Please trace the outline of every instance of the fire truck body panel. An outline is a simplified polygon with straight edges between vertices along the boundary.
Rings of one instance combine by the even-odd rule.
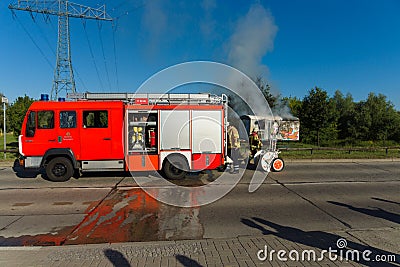
[[[166,158],[171,155],[178,155],[185,159],[188,169],[193,171],[207,169],[214,169],[224,164],[224,111],[223,106],[219,105],[196,106],[192,105],[172,105],[160,106],[161,105],[152,106],[135,106],[128,106],[126,112],[126,136],[128,136],[128,140],[126,148],[127,154],[127,169],[131,171],[139,170],[142,171],[163,169],[162,168]],[[158,133],[156,147],[131,146],[131,131],[135,126],[138,127],[142,126],[149,136],[149,131],[155,130]],[[135,122],[134,116],[143,116],[149,118],[147,122]]]
[[[95,122],[86,123],[84,120],[81,129],[81,159],[90,161],[97,160],[118,160],[123,159],[124,152],[123,147],[123,106],[121,102],[113,103],[114,102],[104,103],[102,108],[100,107],[82,110],[82,119],[93,117]],[[97,120],[106,120],[102,122],[98,122]],[[108,124],[104,124],[107,120]],[[85,124],[91,124],[90,126]]]
[[[173,177],[176,167],[185,171],[195,171],[207,169],[214,169],[224,164],[226,151],[226,136],[225,129],[226,123],[225,102],[213,103],[192,103],[188,101],[182,104],[178,104],[178,97],[174,96],[175,103],[152,104],[144,97],[133,101],[115,100],[109,101],[105,99],[97,100],[81,100],[64,102],[44,101],[37,101],[32,104],[28,111],[24,121],[19,139],[19,149],[22,156],[24,167],[31,168],[46,167],[46,173],[60,170],[71,174],[70,170],[65,171],[71,166],[76,170],[87,171],[114,170],[137,171],[147,171],[162,170]],[[194,99],[208,100],[204,96]]]

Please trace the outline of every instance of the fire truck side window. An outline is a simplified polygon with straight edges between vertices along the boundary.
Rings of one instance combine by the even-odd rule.
[[[107,128],[108,126],[108,111],[102,110],[100,111],[83,111],[83,123],[84,123],[83,127],[86,128]]]
[[[36,127],[36,112],[33,111],[29,113],[26,128],[26,133],[25,133],[27,137],[33,137],[35,133]]]
[[[61,111],[60,114],[60,128],[76,128],[76,112],[74,111]]]
[[[38,114],[38,129],[53,129],[54,127],[54,112],[52,111],[39,111]]]

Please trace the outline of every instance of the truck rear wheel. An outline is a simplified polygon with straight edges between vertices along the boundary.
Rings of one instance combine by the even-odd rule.
[[[46,174],[49,180],[53,181],[54,182],[62,182],[67,181],[71,178],[74,173],[74,170],[72,164],[70,160],[64,157],[56,157],[58,158],[51,159],[49,163],[47,164],[46,169]]]
[[[166,178],[172,180],[180,180],[182,179],[186,176],[188,168],[187,164],[186,159],[180,156],[170,156],[165,159],[162,170]]]

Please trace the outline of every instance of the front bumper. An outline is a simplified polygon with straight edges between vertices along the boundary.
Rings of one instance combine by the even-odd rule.
[[[33,169],[37,169],[41,167],[42,157],[27,157],[21,156],[19,159],[19,163],[21,167]]]

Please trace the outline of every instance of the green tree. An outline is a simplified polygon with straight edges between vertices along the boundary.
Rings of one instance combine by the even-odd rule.
[[[302,131],[303,141],[309,143],[315,143],[319,146],[321,145],[321,141],[332,140],[336,139],[336,132],[335,115],[333,102],[329,98],[327,92],[317,87],[315,87],[309,91],[308,95],[304,97],[300,114],[300,120],[302,127]]]
[[[9,107],[6,112],[7,113],[8,123],[8,129],[12,130],[15,136],[19,135],[21,131],[21,127],[27,110],[34,100],[31,98],[25,95],[24,97],[18,97]]]
[[[299,117],[300,111],[301,113],[302,104],[302,100],[296,97],[286,97],[282,98],[282,100],[288,107],[291,114],[296,117]]]
[[[394,140],[392,141],[400,142],[400,111],[396,111],[393,115],[393,123],[392,130],[391,128],[388,136],[389,140]]]
[[[359,131],[355,134],[357,138],[362,140],[377,141],[388,140],[390,139],[395,140],[399,139],[396,134],[399,124],[398,112],[395,109],[393,104],[387,100],[385,96],[381,94],[375,95],[374,93],[370,93],[366,101],[362,101],[356,104],[356,113],[354,117],[354,123]]]
[[[335,107],[337,119],[337,123],[338,139],[346,139],[351,138],[354,134],[355,127],[354,126],[354,120],[353,120],[355,113],[355,104],[352,96],[349,92],[345,98],[342,93],[338,89],[334,95],[332,99]]]
[[[370,119],[371,124],[368,131],[366,133],[366,138],[369,140],[385,140],[387,136],[387,131],[389,124],[388,110],[389,108],[388,104],[386,100],[386,96],[379,94],[377,97],[374,93],[370,93],[366,101],[364,106],[367,112]]]
[[[279,96],[276,96],[271,93],[271,87],[269,83],[265,81],[262,77],[256,77],[255,81],[254,81],[257,86],[264,96],[268,103],[271,109],[275,107],[278,103]]]

